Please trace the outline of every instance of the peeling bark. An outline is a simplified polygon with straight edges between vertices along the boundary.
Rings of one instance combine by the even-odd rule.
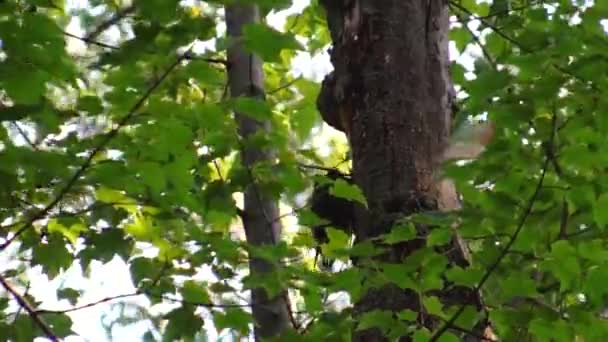
[[[244,25],[260,22],[260,16],[258,7],[254,5],[228,5],[226,9],[227,32],[233,41],[227,52],[229,67],[228,72],[230,93],[232,97],[247,96],[264,101],[264,78],[261,60],[256,56],[246,51],[239,38]],[[266,198],[258,189],[253,179],[244,192],[243,223],[248,243],[257,246],[274,244],[280,239],[281,229],[278,206],[274,200]],[[263,288],[254,288],[252,292],[252,311],[255,322],[254,330],[256,341],[268,337],[277,336],[290,326],[289,305],[286,292],[271,299]],[[270,131],[270,122],[260,122],[244,115],[236,114],[240,135],[245,139],[260,130]],[[245,147],[242,152],[242,159],[244,167],[251,169],[255,163],[273,158],[271,152],[258,149]],[[262,277],[266,274],[273,271],[273,265],[259,258],[250,258],[250,273],[255,276]]]
[[[365,195],[369,206],[368,210],[357,210],[355,226],[356,241],[362,241],[388,232],[398,218],[423,210],[451,210],[461,208],[454,185],[448,180],[437,182],[435,176],[448,141],[451,126],[453,89],[449,74],[448,40],[449,24],[448,3],[444,0],[320,0],[326,11],[333,44],[330,56],[335,70],[324,82],[318,102],[319,109],[325,121],[346,134],[352,150],[354,179]],[[418,296],[412,291],[404,291],[393,285],[371,291],[355,305],[355,312],[359,314],[375,309],[399,311],[407,308],[419,312]],[[446,304],[468,304],[483,310],[479,295],[468,289],[457,288],[443,291],[437,295]],[[419,240],[395,246],[390,252],[380,257],[382,261],[399,262],[423,245]],[[462,240],[454,238],[455,252],[448,255],[452,264],[468,265],[468,256]],[[385,341],[377,329],[354,332],[353,341]],[[439,321],[435,318],[420,312],[420,324],[431,329],[438,327]],[[486,325],[483,321],[479,327],[482,332]]]

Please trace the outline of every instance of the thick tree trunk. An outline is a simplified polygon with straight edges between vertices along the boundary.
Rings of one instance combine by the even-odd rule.
[[[458,209],[459,203],[453,184],[447,180],[437,184],[435,177],[442,153],[447,144],[451,125],[451,100],[452,88],[449,73],[448,40],[449,26],[448,4],[446,0],[321,0],[326,10],[334,44],[331,55],[335,71],[325,79],[318,105],[325,121],[348,135],[352,151],[354,179],[366,196],[369,209],[357,211],[355,227],[356,240],[361,241],[387,232],[399,217],[423,210],[443,210]],[[368,292],[355,306],[355,312],[359,314],[377,309],[398,312],[406,308],[420,313],[418,294],[390,286]],[[444,291],[438,295],[445,303],[466,303],[481,309],[479,295],[461,288],[459,291]],[[418,241],[399,245],[386,255],[381,256],[383,261],[397,263],[423,245]],[[354,341],[379,341],[384,339],[378,330],[369,329],[354,333]],[[467,265],[466,249],[460,248],[448,257],[453,264]],[[439,321],[421,313],[419,320],[426,328],[435,329],[440,325]]]
[[[256,56],[246,51],[239,39],[243,26],[247,24],[256,23],[260,21],[259,9],[254,5],[231,5],[226,7],[227,34],[234,40],[228,51],[229,72],[228,72],[231,97],[248,96],[264,101],[264,77],[262,67],[262,61]],[[244,195],[244,207],[243,222],[247,240],[251,244],[256,246],[274,244],[280,239],[281,227],[278,217],[278,207],[275,201],[265,198],[252,179],[250,184],[246,189]],[[290,326],[289,310],[286,293],[270,299],[263,288],[254,288],[252,292],[252,310],[255,323],[255,336],[257,341],[264,337],[276,336]],[[236,113],[240,134],[245,139],[259,130],[269,131],[269,122],[259,122],[248,117]],[[251,168],[255,163],[272,158],[270,152],[252,148],[245,147],[242,153],[244,167]],[[250,271],[252,275],[259,277],[273,270],[269,263],[257,258],[250,258]]]

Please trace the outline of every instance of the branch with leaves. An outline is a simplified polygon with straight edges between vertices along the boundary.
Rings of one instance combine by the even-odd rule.
[[[58,193],[51,202],[25,222],[21,228],[14,233],[12,237],[8,238],[4,243],[0,244],[0,251],[5,250],[14,241],[32,226],[34,222],[45,217],[51,210],[63,200],[64,196],[68,194],[79,179],[91,166],[95,158],[110,142],[118,133],[132,118],[152,94],[171,73],[190,53],[192,46],[187,51],[176,58],[175,62],[170,65],[154,82],[133,106],[102,139],[100,143],[91,151],[86,159]]]
[[[496,259],[488,268],[474,288],[474,292],[478,293],[492,274],[496,271],[503,260],[508,254],[519,236],[532,212],[535,203],[539,195],[544,183],[546,174],[550,164],[550,159],[548,156],[544,156],[544,160],[541,169],[539,179],[533,193],[527,202],[527,204],[512,235]],[[432,336],[429,340],[433,342],[438,340],[456,321],[464,311],[466,307],[466,304],[462,304],[458,309]],[[553,129],[548,143],[550,147],[553,145],[556,139],[556,130]],[[557,126],[557,116],[555,113],[552,120],[554,129]]]

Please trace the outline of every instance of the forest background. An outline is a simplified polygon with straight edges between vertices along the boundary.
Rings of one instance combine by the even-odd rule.
[[[314,183],[332,183],[332,194],[366,206],[369,200],[359,186],[323,177],[327,168],[350,172],[348,140],[323,122],[316,106],[321,80],[332,69],[326,49],[333,44],[324,1],[259,0],[241,2],[245,12],[257,9],[265,20],[248,22],[238,38],[226,36],[226,1],[102,1],[8,0],[0,3],[0,283],[0,340],[30,341],[39,336],[52,340],[210,340],[283,335],[288,340],[346,339],[370,328],[393,339],[408,334],[415,340],[456,340],[463,335],[489,341],[475,330],[476,324],[486,318],[496,334],[507,340],[596,341],[608,336],[605,314],[608,277],[608,194],[604,176],[608,160],[602,152],[608,143],[608,119],[606,115],[608,3],[600,1],[453,0],[449,2],[451,74],[457,96],[454,136],[461,143],[472,144],[471,120],[491,120],[496,126],[495,139],[474,162],[444,165],[440,175],[451,178],[462,197],[462,209],[452,213],[431,211],[409,215],[374,241],[393,246],[419,238],[418,224],[433,226],[422,249],[397,264],[375,259],[381,253],[379,244],[353,245],[351,236],[333,228],[321,252],[338,260],[331,271],[318,268],[312,228],[321,222],[310,210],[309,198]],[[280,205],[278,214],[262,220],[269,227],[281,222],[280,239],[261,247],[245,236],[243,219],[249,210],[242,196],[245,191]],[[369,274],[377,288],[389,284],[417,293],[417,308],[352,310],[364,295]],[[238,97],[230,48],[253,53],[263,61],[263,82],[247,96]],[[482,292],[482,309],[469,305],[446,305],[434,291],[444,290],[449,283]],[[455,226],[470,250],[472,264],[457,267],[437,248],[451,242]],[[264,330],[264,312],[269,305],[288,314],[269,321],[281,329]],[[242,134],[247,119],[273,127],[260,134]],[[249,164],[243,155],[255,150],[273,151],[272,157]],[[273,266],[268,276],[256,276],[251,259]],[[254,287],[273,299],[253,300],[247,292]],[[349,261],[352,257],[376,260],[370,269]],[[432,324],[420,319],[428,314],[438,320]]]

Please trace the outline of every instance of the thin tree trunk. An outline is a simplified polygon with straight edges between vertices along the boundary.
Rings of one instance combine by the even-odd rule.
[[[331,54],[334,71],[324,81],[318,105],[325,121],[347,134],[352,149],[354,179],[367,198],[368,210],[361,209],[356,213],[355,233],[357,242],[366,240],[389,231],[397,218],[424,210],[447,210],[459,208],[460,204],[453,183],[446,181],[436,184],[435,177],[441,156],[447,144],[451,125],[451,100],[452,88],[449,73],[448,40],[449,26],[448,4],[446,0],[320,0],[326,10],[334,45]],[[398,312],[406,308],[419,313],[419,322],[431,330],[441,325],[437,319],[421,312],[418,294],[392,286],[385,287],[371,290],[355,306],[355,313],[359,315],[377,309]],[[482,311],[479,295],[465,288],[454,291],[443,290],[437,296],[446,304],[470,304]],[[401,263],[407,255],[424,246],[419,240],[398,245],[381,258],[383,262]],[[385,339],[377,328],[354,332],[353,341],[381,341]],[[467,265],[466,250],[455,240],[460,248],[449,256],[451,264]]]
[[[244,25],[260,22],[259,9],[254,5],[230,5],[225,7],[228,36],[233,40],[228,50],[228,58],[229,68],[228,72],[231,97],[248,96],[264,102],[264,78],[261,60],[256,56],[246,51],[239,38]],[[247,240],[250,244],[258,246],[274,244],[280,239],[281,225],[278,219],[278,207],[275,201],[265,198],[256,185],[253,178],[244,193],[244,207],[243,222]],[[274,298],[269,298],[265,290],[261,288],[254,288],[252,292],[252,310],[255,323],[255,337],[257,341],[265,337],[276,336],[290,326],[289,311],[286,292]],[[236,113],[240,135],[245,139],[260,130],[269,131],[269,122],[260,122],[243,115]],[[243,147],[242,156],[242,161],[245,167],[251,169],[255,163],[272,158],[270,152],[254,148]],[[255,277],[262,277],[269,272],[273,272],[273,266],[264,260],[256,258],[250,258],[250,273]]]

